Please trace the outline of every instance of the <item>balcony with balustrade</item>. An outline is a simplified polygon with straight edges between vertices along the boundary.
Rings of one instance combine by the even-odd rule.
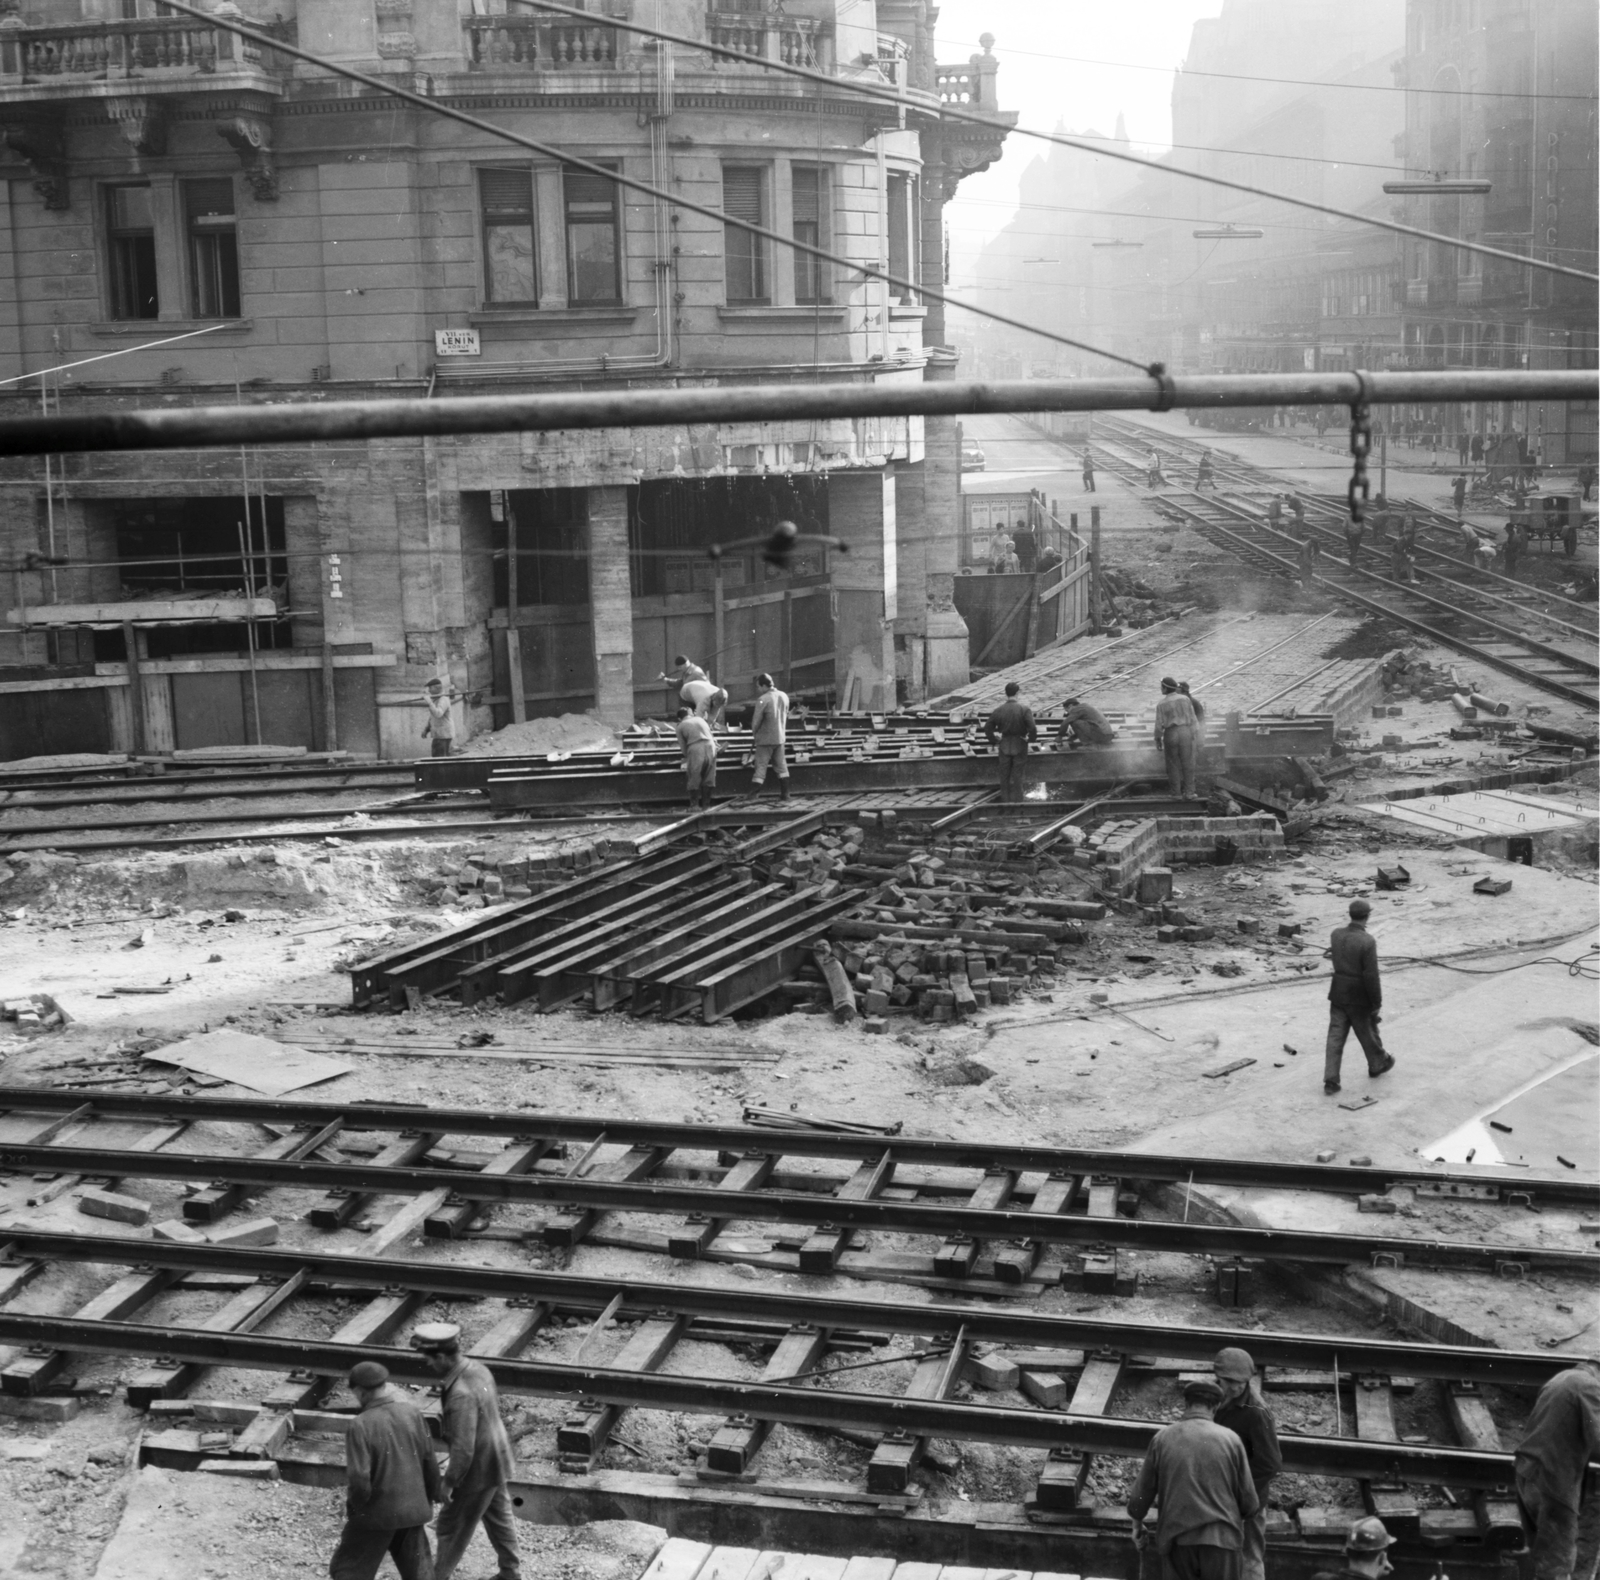
[[[29,26],[13,14],[0,20],[0,106],[54,106],[66,101],[122,98],[131,95],[235,94],[241,91],[280,96],[287,61],[261,45],[209,24],[179,17],[77,22]]]
[[[534,15],[507,14],[463,17],[464,48],[470,71],[521,73],[536,72],[592,73],[616,71],[622,64],[621,30],[609,21],[580,22]]]

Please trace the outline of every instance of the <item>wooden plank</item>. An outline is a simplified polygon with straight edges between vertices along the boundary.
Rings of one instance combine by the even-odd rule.
[[[751,1580],[760,1556],[760,1550],[755,1548],[726,1546],[714,1548],[695,1580]]]
[[[798,1257],[799,1271],[803,1273],[831,1273],[848,1241],[850,1231],[835,1229],[825,1224],[813,1230],[802,1245]],[[874,1198],[891,1183],[894,1171],[893,1153],[885,1152],[876,1160],[863,1160],[836,1192],[837,1199],[844,1201],[865,1201]]]
[[[1082,1185],[1081,1177],[1064,1173],[1052,1173],[1043,1181],[1028,1210],[1031,1215],[1050,1216],[1068,1211],[1077,1199]],[[997,1251],[994,1262],[994,1274],[999,1281],[1010,1284],[1022,1284],[1039,1260],[1044,1248],[1042,1242],[1030,1241],[1020,1246]]]
[[[966,1234],[948,1237],[934,1253],[933,1270],[937,1277],[965,1278],[976,1263],[981,1249],[979,1242]],[[1000,1210],[1005,1207],[1015,1189],[1018,1177],[1016,1170],[992,1169],[987,1172],[966,1203],[967,1210],[989,1211]]]
[[[695,1580],[714,1549],[711,1544],[679,1538],[670,1538],[658,1552],[640,1580]]]
[[[135,1313],[178,1278],[177,1270],[159,1269],[128,1274],[104,1289],[74,1313],[76,1319],[84,1321],[118,1321]],[[39,1353],[24,1353],[0,1371],[0,1393],[25,1396],[38,1393],[61,1373],[66,1363],[67,1351],[50,1350]]]
[[[1366,1441],[1398,1443],[1399,1435],[1394,1416],[1393,1394],[1388,1377],[1367,1376],[1356,1379],[1355,1408],[1357,1436]],[[1414,1495],[1402,1485],[1361,1481],[1362,1497],[1370,1513],[1382,1519],[1392,1535],[1415,1538],[1420,1534],[1420,1509]]]
[[[142,625],[245,620],[251,618],[276,619],[278,610],[272,598],[220,598],[196,600],[132,600],[100,604],[53,604],[7,609],[6,622],[14,626],[39,627],[90,625],[112,628],[131,622]]]
[[[1040,1475],[1035,1492],[1036,1505],[1040,1510],[1050,1512],[1070,1512],[1082,1506],[1093,1456],[1057,1449],[1051,1452]],[[1120,1355],[1104,1354],[1087,1359],[1066,1409],[1070,1415],[1106,1415],[1124,1369],[1126,1359]]]
[[[581,1406],[558,1427],[556,1446],[565,1468],[578,1461],[587,1469],[604,1449],[615,1426],[624,1413],[624,1407],[617,1405],[594,1405],[586,1409]],[[648,1320],[640,1325],[620,1352],[608,1364],[608,1369],[645,1373],[658,1371],[687,1326],[687,1316],[676,1316]]]
[[[885,1557],[857,1556],[850,1559],[844,1571],[843,1580],[892,1580],[896,1572],[896,1560]]]
[[[13,694],[26,694],[55,691],[119,688],[129,685],[126,676],[109,676],[91,675],[23,681],[10,681],[0,682],[0,695]]]
[[[869,1492],[903,1493],[908,1489],[911,1475],[926,1452],[926,1439],[895,1432],[884,1437],[875,1449],[867,1467],[867,1487]],[[964,1370],[969,1356],[970,1345],[964,1327],[951,1342],[948,1354],[920,1360],[903,1397],[933,1401],[948,1399]]]
[[[828,1555],[763,1552],[751,1580],[821,1580],[841,1580],[849,1560],[844,1556]]]
[[[701,1255],[722,1230],[728,1220],[698,1213],[668,1235],[668,1254],[675,1259],[694,1259]],[[741,1192],[759,1189],[765,1185],[777,1162],[777,1156],[769,1153],[751,1153],[737,1161],[717,1184],[715,1190]]]
[[[1458,1439],[1464,1447],[1494,1454],[1503,1451],[1501,1436],[1476,1384],[1456,1381],[1448,1385],[1446,1403]],[[1514,1500],[1479,1491],[1474,1493],[1473,1501],[1480,1527],[1496,1547],[1518,1545],[1521,1533],[1520,1512]]]
[[[638,1147],[630,1149],[619,1158],[600,1166],[592,1175],[595,1180],[619,1183],[633,1182],[648,1177],[669,1154],[671,1148]],[[542,1228],[541,1237],[546,1246],[568,1248],[578,1244],[588,1235],[601,1216],[599,1209],[575,1209],[557,1214]]]
[[[477,1218],[492,1215],[494,1203],[467,1200],[457,1202],[448,1202],[439,1210],[427,1216],[423,1223],[424,1235],[429,1238],[456,1238]],[[546,1139],[516,1141],[504,1148],[477,1172],[486,1177],[506,1177],[528,1173],[535,1162],[550,1150],[551,1143]]]
[[[706,1464],[708,1469],[719,1473],[742,1474],[749,1468],[770,1433],[772,1422],[736,1417],[723,1423],[713,1435],[708,1446]],[[760,1380],[763,1384],[790,1381],[813,1372],[828,1351],[827,1331],[807,1325],[790,1330],[779,1343],[763,1370]]]

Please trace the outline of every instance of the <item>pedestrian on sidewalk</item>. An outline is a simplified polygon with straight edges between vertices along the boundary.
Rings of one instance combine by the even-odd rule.
[[[1038,739],[1037,725],[1032,711],[1019,700],[1020,686],[1014,681],[1005,685],[1005,700],[991,714],[985,724],[985,734],[989,744],[997,746],[1000,771],[1000,797],[1002,802],[1015,803],[1024,800],[1026,784],[1026,759],[1032,742]]]
[[[682,748],[689,806],[710,809],[716,776],[717,743],[709,723],[685,707],[679,707],[675,732]]]
[[[521,1570],[515,1524],[507,1484],[515,1469],[514,1454],[500,1414],[496,1385],[486,1365],[460,1354],[460,1327],[449,1322],[420,1325],[413,1333],[412,1346],[422,1352],[435,1375],[441,1378],[442,1433],[449,1455],[443,1479],[446,1500],[438,1515],[435,1580],[451,1580],[480,1522],[497,1556],[497,1580],[520,1580]]]
[[[1470,449],[1470,438],[1464,429],[1458,434],[1456,447],[1458,455],[1458,463],[1463,469],[1467,466]]]
[[[1095,469],[1091,452],[1086,448],[1083,453],[1081,466],[1082,478],[1082,488],[1084,492],[1096,492]]]
[[[1339,1093],[1342,1056],[1349,1033],[1354,1031],[1366,1057],[1369,1076],[1375,1079],[1394,1067],[1395,1058],[1384,1049],[1378,1027],[1383,1002],[1376,944],[1365,928],[1372,906],[1360,897],[1349,904],[1349,924],[1332,930],[1330,948],[1333,970],[1329,993],[1330,1019],[1325,1051],[1324,1092],[1329,1095]]]
[[[1472,467],[1475,472],[1482,466],[1485,450],[1485,441],[1482,432],[1476,432],[1472,435],[1470,447],[1470,458]]]
[[[1585,1360],[1550,1379],[1539,1392],[1514,1458],[1516,1494],[1527,1542],[1532,1551],[1534,1580],[1594,1580],[1600,1548],[1600,1486],[1588,1464],[1600,1456],[1600,1362]]]
[[[1212,1367],[1224,1397],[1214,1414],[1215,1422],[1238,1435],[1244,1445],[1247,1464],[1259,1507],[1257,1513],[1244,1522],[1240,1580],[1265,1580],[1264,1560],[1266,1511],[1271,1482],[1282,1470],[1282,1458],[1274,1422],[1262,1395],[1260,1378],[1250,1354],[1243,1349],[1228,1346],[1218,1351]]]
[[[752,786],[755,793],[760,795],[769,765],[776,774],[779,800],[786,801],[789,797],[789,770],[786,757],[786,729],[790,703],[788,695],[777,688],[771,675],[764,672],[756,677],[758,693],[752,718],[752,740],[754,755]]]
[[[1240,1580],[1244,1523],[1257,1512],[1258,1502],[1241,1438],[1210,1418],[1223,1390],[1212,1379],[1200,1377],[1185,1383],[1183,1416],[1158,1431],[1148,1448],[1127,1507],[1133,1523],[1133,1541],[1141,1549],[1149,1539],[1143,1521],[1153,1504],[1159,1507],[1155,1538],[1162,1565],[1163,1580]]]
[[[1386,1550],[1396,1543],[1378,1517],[1367,1517],[1354,1522],[1348,1532],[1343,1551],[1344,1566],[1337,1570],[1318,1571],[1312,1580],[1381,1580],[1394,1571]]]
[[[1176,678],[1164,677],[1160,682],[1162,695],[1156,709],[1154,727],[1155,745],[1164,755],[1170,792],[1174,797],[1192,798],[1195,793],[1195,766],[1197,751],[1198,722],[1192,701],[1181,692]]]
[[[392,1558],[402,1580],[434,1580],[435,1570],[426,1528],[443,1489],[428,1432],[420,1411],[389,1380],[389,1371],[377,1361],[362,1361],[350,1370],[349,1385],[361,1407],[346,1436],[347,1499],[345,1523],[329,1565],[330,1580],[374,1580],[386,1553]]]

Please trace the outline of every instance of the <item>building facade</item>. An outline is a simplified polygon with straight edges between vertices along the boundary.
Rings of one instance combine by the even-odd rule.
[[[942,280],[941,210],[963,175],[999,158],[1007,119],[996,111],[994,55],[937,67],[928,0],[608,1],[584,22],[473,0],[318,0],[213,9],[551,146],[543,156],[144,0],[0,0],[0,408],[15,414],[173,405],[828,381],[911,382],[954,374],[939,304],[843,265],[822,262],[563,162],[564,153],[924,286]],[[752,424],[39,458],[0,470],[0,558],[8,583],[0,632],[0,755],[270,743],[415,756],[424,748],[416,694],[436,674],[483,700],[467,707],[472,731],[526,716],[590,709],[619,725],[674,701],[655,677],[681,651],[704,661],[737,699],[764,668],[793,690],[871,707],[966,681],[966,638],[950,601],[958,534],[955,424],[932,420]],[[813,545],[776,567],[753,544],[783,518],[848,544],[848,554]],[[709,54],[707,42],[814,68],[826,87]],[[943,120],[945,102],[992,112],[993,130]],[[905,109],[851,92],[857,81],[902,90]],[[630,21],[696,40],[689,48],[631,32]]]

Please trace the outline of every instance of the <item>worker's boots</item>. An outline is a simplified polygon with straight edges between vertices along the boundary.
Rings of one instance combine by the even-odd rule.
[[[780,777],[777,782],[778,784],[778,793],[780,801],[788,801],[790,792],[788,779],[784,777]]]

